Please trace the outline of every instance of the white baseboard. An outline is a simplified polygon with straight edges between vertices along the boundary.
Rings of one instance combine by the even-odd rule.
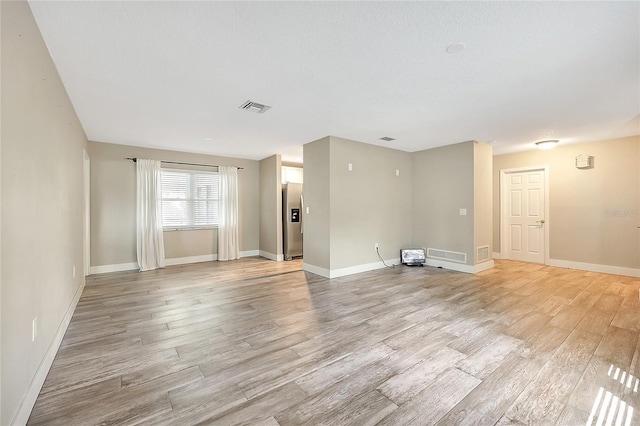
[[[450,270],[472,274],[474,274],[494,267],[494,262],[491,260],[474,265],[470,265],[447,261],[429,258],[426,258],[426,265],[428,266],[439,267]]]
[[[49,347],[46,352],[28,388],[13,421],[9,424],[14,425],[26,425],[36,401],[51,367],[70,322],[78,302],[85,286],[85,279],[83,278],[81,283],[78,287]]]
[[[204,255],[185,257],[177,258],[169,258],[165,259],[166,266],[180,265],[185,264],[197,263],[217,260],[217,254],[210,254]]]
[[[380,269],[385,267],[382,262],[378,262],[331,270],[306,263],[303,262],[302,270],[309,272],[328,278],[334,278]],[[476,265],[469,265],[427,258],[426,265],[472,274],[481,272],[494,267],[493,259]],[[396,264],[400,263],[400,258],[385,260],[386,264]]]
[[[330,271],[331,270],[306,263],[303,260],[302,268],[303,270],[326,278],[330,278]]]
[[[138,270],[140,266],[135,262],[127,263],[107,265],[93,266],[90,267],[90,275],[116,272]],[[208,254],[206,255],[193,256],[177,258],[169,258],[165,259],[166,266],[171,266],[184,264],[197,263],[217,260],[217,254]],[[251,250],[249,251],[240,251],[240,258],[259,256],[261,251],[257,250]]]
[[[336,269],[330,271],[330,278],[336,278],[349,275],[370,271],[385,268],[385,266],[382,261],[348,267]],[[400,258],[393,259],[385,260],[388,265],[396,264],[400,264]]]
[[[588,263],[570,261],[554,259],[549,259],[549,266],[581,270],[602,273],[635,277],[640,277],[640,269],[607,265],[594,264]]]
[[[272,260],[277,261],[283,261],[284,259],[284,255],[282,254],[276,255],[272,253],[261,250],[259,250],[259,256]]]
[[[382,261],[348,267],[330,270],[312,265],[303,262],[303,270],[328,278],[336,278],[359,273],[380,269],[384,268],[385,266]],[[392,259],[386,260],[385,261],[388,265],[401,263],[399,258]]]
[[[596,264],[563,260],[557,259],[550,259],[548,266],[558,267],[572,269],[594,272],[635,277],[640,277],[640,269],[607,265]],[[493,252],[493,259],[502,259],[501,253]]]
[[[495,264],[493,260],[490,260],[474,265],[474,273],[478,273],[492,268],[496,265]]]
[[[135,270],[139,270],[139,266],[136,261],[131,263],[127,263],[107,265],[93,266],[90,267],[90,275],[99,274],[114,272],[126,271]]]

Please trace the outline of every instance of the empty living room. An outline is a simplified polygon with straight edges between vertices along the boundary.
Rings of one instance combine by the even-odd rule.
[[[0,425],[601,425],[640,425],[640,2],[321,1],[289,2],[8,0],[0,2]]]

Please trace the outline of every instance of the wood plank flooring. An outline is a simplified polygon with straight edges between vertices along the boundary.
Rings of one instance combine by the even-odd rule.
[[[30,418],[29,425],[236,425],[429,425],[616,424],[639,424],[640,328],[640,279],[570,270],[508,261],[497,261],[495,268],[473,276],[434,268],[397,267],[330,280],[301,271],[301,261],[274,262],[254,257],[226,263],[214,262],[170,267],[160,271],[115,273],[90,277]]]

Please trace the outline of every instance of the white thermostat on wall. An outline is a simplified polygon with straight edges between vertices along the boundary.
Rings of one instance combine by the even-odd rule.
[[[591,168],[592,166],[593,161],[593,157],[592,156],[584,155],[580,155],[575,158],[575,162],[576,168],[582,169]]]

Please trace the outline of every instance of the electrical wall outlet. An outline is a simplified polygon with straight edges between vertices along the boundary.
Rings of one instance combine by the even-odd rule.
[[[72,269],[73,278],[77,277],[76,276],[76,268],[74,265]]]
[[[37,336],[38,328],[38,317],[36,316],[32,321],[32,342],[34,342]]]
[[[377,243],[376,242],[374,246],[375,250],[378,250],[379,248],[379,244]]]

